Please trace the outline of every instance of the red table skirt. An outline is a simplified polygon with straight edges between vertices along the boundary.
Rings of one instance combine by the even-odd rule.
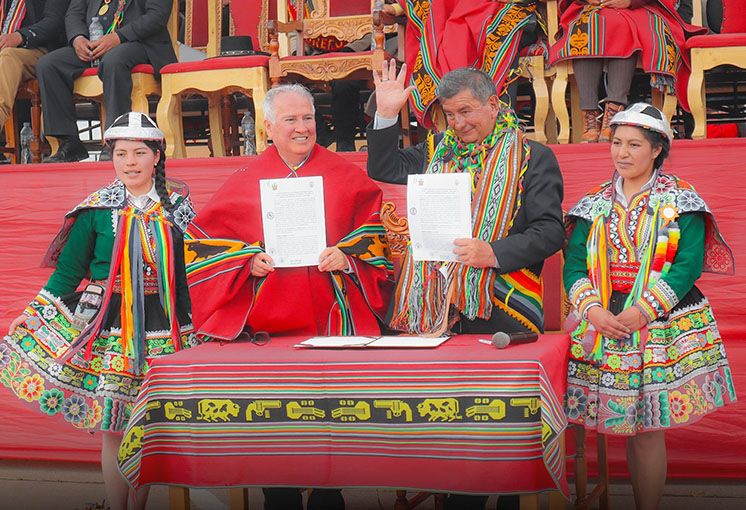
[[[564,393],[568,341],[565,335],[544,335],[537,343],[498,350],[477,341],[477,336],[456,336],[437,349],[293,349],[299,338],[274,338],[266,347],[249,344],[206,344],[159,360],[148,373],[124,437],[119,467],[132,485],[169,484],[197,487],[232,486],[382,487],[470,493],[520,493],[559,489],[567,493],[561,437],[566,424],[558,396]]]

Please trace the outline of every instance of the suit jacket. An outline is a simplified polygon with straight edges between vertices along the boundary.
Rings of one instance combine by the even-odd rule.
[[[514,222],[506,237],[490,243],[497,259],[500,273],[509,273],[526,267],[538,276],[541,271],[544,260],[562,248],[565,238],[562,215],[563,185],[562,176],[556,158],[549,148],[536,142],[529,141],[531,152],[529,164],[523,181],[524,193],[522,203]],[[406,184],[408,174],[424,173],[429,162],[427,144],[423,143],[404,149],[398,149],[399,128],[397,124],[387,128],[375,130],[369,125],[367,132],[368,142],[367,172],[372,179],[395,184]],[[436,135],[436,147],[442,135]]]
[[[64,26],[64,16],[71,0],[25,0],[27,12],[21,27],[18,31],[23,35],[25,41],[24,48],[35,48],[44,47],[50,51],[65,45]]]
[[[172,0],[128,0],[126,4],[122,23],[116,31],[122,42],[139,42],[143,44],[150,63],[157,73],[163,66],[177,61],[172,45],[171,39],[166,27],[171,12]],[[97,15],[101,4],[101,0],[72,0],[65,18],[67,41],[71,44],[75,37],[81,35],[88,37],[90,20]],[[116,0],[111,3],[116,7]]]

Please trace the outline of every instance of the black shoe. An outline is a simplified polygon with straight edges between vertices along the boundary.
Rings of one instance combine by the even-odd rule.
[[[44,159],[43,162],[48,163],[76,162],[88,158],[89,156],[88,152],[82,142],[76,139],[66,139],[60,146],[57,153]]]
[[[112,160],[112,156],[108,145],[105,145],[102,149],[98,158],[98,161],[110,161]]]

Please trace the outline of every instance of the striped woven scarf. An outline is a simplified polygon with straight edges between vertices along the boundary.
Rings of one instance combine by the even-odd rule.
[[[472,215],[472,236],[491,243],[506,236],[521,205],[522,179],[528,167],[529,148],[518,125],[515,115],[510,111],[501,111],[493,131],[481,144],[462,144],[451,130],[446,131],[425,173],[441,173],[468,172],[473,176]],[[492,312],[494,293],[497,280],[522,294],[523,290],[511,285],[504,275],[498,275],[496,269],[474,267],[455,262],[413,261],[411,246],[405,255],[395,295],[395,304],[391,327],[417,334],[442,334],[450,326],[449,313],[452,305],[466,317],[488,319]],[[541,293],[539,280],[538,299],[540,309]],[[443,157],[451,152],[454,157]]]
[[[21,26],[26,13],[26,9],[25,0],[0,0],[0,27],[2,27],[2,35],[10,34],[17,31]],[[11,1],[10,5],[6,7],[7,2]]]

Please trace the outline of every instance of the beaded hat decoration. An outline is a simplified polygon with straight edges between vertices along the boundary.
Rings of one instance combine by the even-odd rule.
[[[147,140],[164,141],[164,134],[149,116],[138,112],[129,112],[117,118],[104,133],[104,142],[110,142],[118,139],[141,140]]]
[[[657,108],[649,104],[640,102],[632,104],[624,110],[617,113],[611,120],[609,124],[613,126],[620,125],[627,125],[639,127],[659,133],[667,137],[670,144],[673,140],[673,134],[670,128],[668,120],[665,114]]]

